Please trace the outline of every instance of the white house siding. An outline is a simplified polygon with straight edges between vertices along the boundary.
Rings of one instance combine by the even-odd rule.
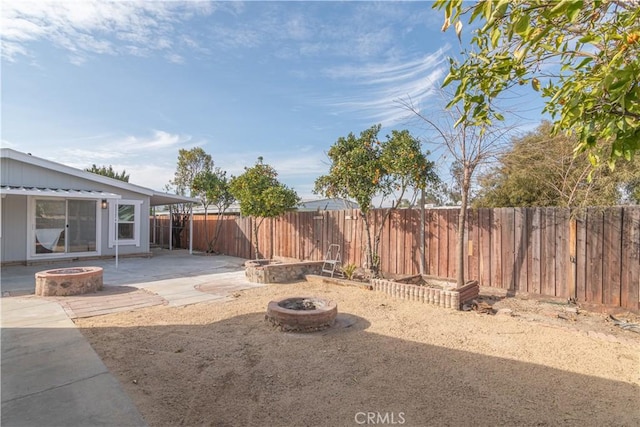
[[[26,197],[20,196],[8,195],[1,200],[1,219],[2,217],[1,244],[2,262],[9,262],[24,261],[27,249],[25,236],[27,235],[27,218],[25,214],[27,207],[27,201]]]

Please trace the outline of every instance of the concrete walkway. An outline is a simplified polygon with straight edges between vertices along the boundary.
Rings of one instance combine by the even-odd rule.
[[[58,304],[34,297],[21,298],[1,298],[2,316],[2,370],[2,398],[1,426],[142,426],[146,424],[140,413],[92,348]]]
[[[128,258],[119,260],[117,270],[114,260],[81,261],[33,266],[17,266],[3,267],[0,282],[3,297],[1,301],[2,336],[1,363],[2,408],[0,424],[6,426],[144,426],[144,420],[129,398],[76,327],[71,318],[86,317],[122,311],[129,311],[156,305],[181,306],[198,303],[216,303],[228,301],[236,291],[263,285],[247,282],[242,267],[244,260],[231,257],[190,255],[185,251],[158,250],[152,258]],[[33,295],[35,287],[34,273],[44,270],[80,266],[98,266],[104,268],[104,292],[70,297],[37,297]]]

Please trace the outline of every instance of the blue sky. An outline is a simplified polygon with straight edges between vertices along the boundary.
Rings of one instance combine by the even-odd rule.
[[[398,101],[408,99],[425,111],[438,106],[434,90],[447,73],[447,56],[457,54],[461,48],[453,31],[441,33],[442,13],[432,10],[430,2],[99,2],[45,2],[6,1],[2,3],[2,146],[79,168],[111,164],[117,171],[126,170],[132,183],[160,190],[173,178],[179,149],[201,147],[212,156],[216,166],[235,176],[261,156],[278,171],[280,180],[295,189],[302,198],[311,199],[314,179],[328,171],[326,151],[340,137],[382,123],[381,137],[393,129],[408,129],[421,139],[429,137]],[[439,160],[437,150],[431,159]]]

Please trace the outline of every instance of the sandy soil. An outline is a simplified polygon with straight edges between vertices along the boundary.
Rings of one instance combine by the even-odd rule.
[[[296,284],[276,285],[240,292],[234,301],[173,308],[161,306],[136,311],[77,320],[79,327],[137,405],[150,425],[297,426],[401,425],[411,426],[514,425],[640,426],[640,334],[615,327],[604,315],[566,311],[562,305],[510,299],[494,302],[494,308],[510,308],[504,314],[493,315],[447,310],[409,301],[395,300],[376,292],[349,287],[301,282]],[[336,300],[340,314],[336,326],[328,330],[309,334],[284,333],[274,329],[263,319],[268,301],[295,296],[317,296]]]

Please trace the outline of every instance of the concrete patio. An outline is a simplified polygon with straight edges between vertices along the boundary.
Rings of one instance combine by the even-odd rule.
[[[179,306],[200,303],[214,304],[230,300],[236,291],[264,285],[249,282],[244,278],[243,259],[224,256],[191,255],[186,251],[155,250],[152,258],[120,258],[117,269],[113,259],[107,260],[74,261],[28,266],[2,266],[0,284],[2,295],[2,413],[0,423],[4,426],[134,426],[145,425],[144,420],[129,398],[76,327],[71,319],[139,309],[156,305]],[[101,292],[68,297],[36,297],[33,293],[35,289],[35,273],[43,270],[96,265],[103,268],[104,288]]]

